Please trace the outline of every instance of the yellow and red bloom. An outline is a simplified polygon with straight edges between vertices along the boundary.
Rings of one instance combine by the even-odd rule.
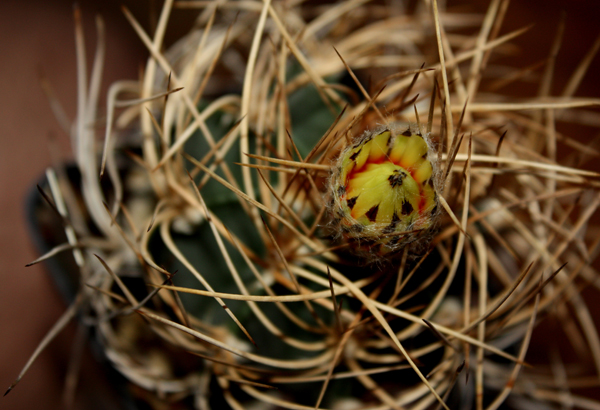
[[[438,211],[438,200],[436,190],[436,173],[433,151],[418,126],[397,125],[384,127],[372,132],[367,132],[341,153],[335,166],[331,181],[332,209],[336,228],[351,245],[361,253],[367,256],[377,257],[392,254],[423,236],[434,224]]]

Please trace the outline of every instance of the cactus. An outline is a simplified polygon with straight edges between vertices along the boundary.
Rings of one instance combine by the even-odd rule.
[[[538,97],[527,101],[478,94],[479,88],[498,79],[484,70],[491,55],[523,31],[498,36],[491,26],[501,21],[495,0],[478,31],[471,15],[447,12],[434,2],[419,2],[413,11],[400,13],[391,5],[353,1],[316,5],[263,1],[174,4],[202,10],[193,30],[163,54],[161,44],[173,2],[166,1],[154,35],[148,35],[129,11],[124,12],[150,53],[141,82],[116,82],[109,91],[104,147],[98,151],[96,130],[86,126],[97,121],[95,101],[81,101],[75,135],[81,184],[74,198],[52,183],[48,192],[65,219],[69,242],[38,261],[62,250],[72,250],[80,273],[78,295],[65,318],[79,311],[89,316],[107,358],[129,381],[137,398],[158,409],[174,402],[194,408],[382,409],[387,408],[531,408],[533,402],[545,409],[592,401],[569,392],[559,377],[553,378],[548,369],[561,367],[574,388],[600,373],[599,339],[579,290],[599,278],[591,263],[598,254],[592,219],[600,202],[599,175],[572,161],[556,159],[557,144],[578,155],[593,152],[567,134],[557,133],[558,113],[599,103],[595,99]],[[565,365],[559,357],[533,367],[524,366],[532,333],[542,318],[566,325],[577,353],[594,359],[575,366]]]

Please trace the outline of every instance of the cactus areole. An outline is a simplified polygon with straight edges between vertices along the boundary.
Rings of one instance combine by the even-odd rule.
[[[431,145],[417,125],[390,125],[371,131],[367,131],[355,142],[342,151],[335,165],[331,180],[332,211],[334,228],[360,254],[374,260],[395,254],[407,245],[417,243],[429,237],[428,231],[433,227],[438,213],[437,182],[436,166]]]

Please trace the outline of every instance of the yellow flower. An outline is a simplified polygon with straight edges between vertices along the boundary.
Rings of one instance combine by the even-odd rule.
[[[393,254],[408,244],[427,237],[426,233],[434,224],[438,211],[438,202],[436,190],[436,172],[433,151],[420,129],[414,125],[391,125],[379,129],[374,132],[367,132],[354,144],[346,148],[340,155],[335,166],[331,182],[332,206],[335,227],[350,244],[364,256],[375,258]]]

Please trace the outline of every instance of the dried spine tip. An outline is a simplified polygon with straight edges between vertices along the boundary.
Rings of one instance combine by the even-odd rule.
[[[333,197],[331,213],[338,216],[334,222],[334,229],[362,255],[375,260],[382,256],[392,255],[406,245],[429,237],[426,232],[434,225],[437,214],[437,172],[431,145],[418,127],[413,125],[390,125],[362,135],[356,143],[351,145],[341,153],[334,168],[330,185],[330,193]]]

